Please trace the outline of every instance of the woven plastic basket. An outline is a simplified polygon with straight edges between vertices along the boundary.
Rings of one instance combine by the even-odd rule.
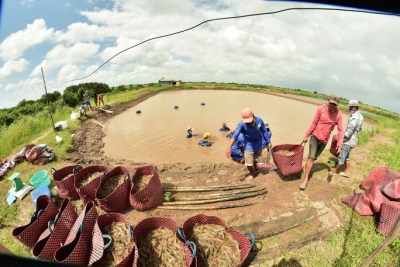
[[[303,142],[299,145],[293,144],[286,144],[274,146],[272,149],[272,154],[273,160],[275,164],[278,168],[282,175],[287,175],[297,173],[302,171],[302,162],[304,149]],[[285,155],[282,151],[288,152],[293,155]]]
[[[383,203],[381,207],[381,213],[377,230],[379,232],[386,236],[390,234],[397,221],[400,217],[400,202],[393,201],[390,201]],[[400,229],[397,233],[397,236],[400,236]]]

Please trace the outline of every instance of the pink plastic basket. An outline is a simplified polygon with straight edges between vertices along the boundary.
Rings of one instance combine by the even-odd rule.
[[[277,145],[272,148],[272,154],[273,160],[275,164],[278,168],[282,175],[287,175],[297,173],[302,171],[302,163],[304,148],[303,143],[299,145],[291,144]],[[276,152],[283,151],[283,150],[287,151],[294,152],[294,154],[289,156],[283,155]]]

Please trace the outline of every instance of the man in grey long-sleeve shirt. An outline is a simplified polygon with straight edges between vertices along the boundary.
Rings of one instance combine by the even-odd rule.
[[[350,153],[352,149],[356,146],[358,139],[358,134],[362,129],[363,117],[359,110],[359,105],[357,100],[350,100],[348,106],[351,113],[348,123],[347,128],[344,134],[344,140],[342,149],[340,154],[338,158],[338,163],[332,172],[337,173],[341,167],[346,161],[346,168],[344,172],[340,172],[340,175],[347,178],[349,177],[350,165]]]

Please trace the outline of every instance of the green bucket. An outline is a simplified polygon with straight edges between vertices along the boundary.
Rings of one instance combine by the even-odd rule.
[[[37,188],[44,185],[45,186],[49,186],[51,181],[47,170],[42,170],[37,172],[36,172],[30,180],[30,183],[36,188]]]

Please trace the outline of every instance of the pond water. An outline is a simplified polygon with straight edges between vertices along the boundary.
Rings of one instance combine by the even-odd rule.
[[[272,134],[272,144],[300,144],[314,116],[317,106],[304,102],[259,92],[224,90],[179,90],[161,92],[108,121],[105,126],[104,151],[108,157],[126,159],[154,164],[185,162],[186,163],[209,162],[221,163],[231,161],[224,155],[230,139],[226,137],[227,132],[220,132],[219,130],[224,122],[231,128],[235,129],[241,118],[241,110],[246,107],[252,108],[255,115],[260,117],[269,124]],[[212,147],[202,147],[197,144],[206,132],[211,133]],[[186,139],[186,131],[188,127],[194,128],[194,136]],[[344,128],[346,126],[349,116],[344,113]],[[308,156],[308,145],[305,145],[304,157]],[[338,133],[335,127],[333,134]],[[329,149],[329,142],[326,149]],[[206,105],[201,105],[202,101]],[[141,113],[137,114],[138,109]]]

